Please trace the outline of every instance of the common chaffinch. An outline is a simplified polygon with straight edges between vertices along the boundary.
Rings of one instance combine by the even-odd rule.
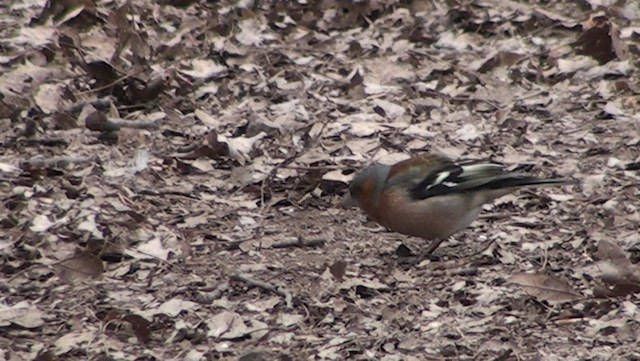
[[[502,164],[485,160],[467,160],[453,161],[443,156],[432,154],[425,154],[413,157],[390,166],[384,165],[373,165],[365,169],[355,176],[343,201],[343,205],[357,205],[373,220],[391,230],[407,235],[420,237],[432,241],[424,255],[430,254],[448,237],[470,225],[479,215],[482,205],[512,192],[522,187],[532,187],[577,183],[570,179],[540,179],[529,175],[507,171]]]

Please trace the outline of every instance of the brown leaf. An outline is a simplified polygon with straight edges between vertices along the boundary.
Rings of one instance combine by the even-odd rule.
[[[587,55],[598,61],[602,65],[616,58],[616,53],[613,48],[613,42],[610,35],[611,31],[611,24],[606,17],[592,17],[582,25],[586,30],[582,33],[573,45],[576,49],[576,54],[581,55]]]
[[[571,301],[582,298],[582,295],[578,294],[566,281],[552,275],[543,274],[519,273],[510,277],[509,281],[522,287],[526,293],[541,301],[546,301],[550,304],[556,304],[564,302]]]
[[[504,66],[508,67],[514,64],[523,57],[521,54],[510,52],[499,52],[482,64],[478,71],[482,73],[486,73],[498,67]]]
[[[612,43],[612,48],[618,60],[625,60],[629,58],[629,50],[627,44],[623,42],[620,38],[620,31],[619,27],[612,23],[610,30],[610,34]]]
[[[50,350],[39,353],[34,360],[35,361],[53,361],[57,360],[57,358],[54,352]]]
[[[598,245],[598,248],[595,254],[595,257],[600,260],[615,260],[620,258],[624,259],[628,258],[624,250],[623,250],[617,245],[611,242],[605,240],[601,240]]]
[[[59,277],[67,282],[72,282],[77,280],[81,280],[95,278],[101,275],[104,271],[104,267],[101,258],[87,254],[65,260],[53,266],[54,270],[58,273]]]
[[[85,124],[86,128],[91,130],[98,131],[111,131],[118,130],[120,127],[114,127],[112,123],[109,122],[107,116],[103,112],[95,111],[90,114],[86,117]]]
[[[600,263],[599,267],[602,273],[601,279],[612,291],[614,295],[619,296],[640,292],[640,267],[634,265],[627,259],[618,258],[620,259],[608,260]]]
[[[107,311],[102,318],[102,320],[106,328],[112,330],[117,330],[122,326],[126,326],[126,322],[129,324],[133,332],[141,343],[146,343],[150,338],[151,332],[150,328],[151,322],[145,318],[139,315],[127,312],[127,311],[114,308]]]
[[[96,81],[96,87],[108,87],[112,86],[118,81],[119,77],[118,73],[112,65],[104,61],[93,61],[95,62],[87,63],[84,67],[85,72]]]
[[[609,287],[600,284],[594,286],[593,293],[594,297],[600,298],[613,297],[622,297],[639,292],[640,292],[640,286],[636,285],[614,285],[613,287]]]
[[[150,328],[151,322],[141,316],[134,314],[129,314],[121,318],[125,321],[130,323],[136,336],[141,343],[147,343],[150,339],[151,332]]]
[[[227,143],[222,142],[218,140],[218,134],[215,130],[211,130],[205,137],[206,142],[211,150],[210,153],[209,158],[215,159],[221,156],[225,156],[229,154],[229,147]]]
[[[337,260],[331,265],[329,269],[331,273],[337,281],[342,281],[346,272],[346,262],[345,262],[341,260]]]

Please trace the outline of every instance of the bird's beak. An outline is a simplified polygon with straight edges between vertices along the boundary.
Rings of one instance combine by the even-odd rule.
[[[351,195],[349,191],[348,190],[342,198],[341,202],[341,206],[344,208],[350,208],[356,205],[356,201],[355,200]]]

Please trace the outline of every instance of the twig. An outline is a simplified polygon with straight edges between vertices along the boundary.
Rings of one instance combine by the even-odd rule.
[[[91,104],[93,106],[97,109],[105,109],[109,107],[114,101],[111,97],[107,97],[103,98],[90,100],[85,100],[79,101],[71,105],[67,110],[72,113],[77,113],[81,111],[87,104]]]
[[[28,146],[39,145],[55,147],[56,146],[67,146],[69,142],[63,138],[57,138],[34,138],[22,139],[18,141],[21,144]]]
[[[634,163],[630,163],[626,165],[626,170],[640,170],[640,162],[636,162]]]
[[[204,291],[200,292],[196,295],[196,302],[203,304],[207,304],[212,302],[215,300],[220,298],[229,287],[229,282],[223,282],[217,287],[209,292]]]
[[[231,280],[242,282],[255,287],[261,288],[265,290],[273,292],[285,298],[285,303],[287,308],[292,308],[293,306],[291,293],[284,288],[280,286],[276,286],[269,283],[251,278],[248,276],[240,273],[230,276]]]
[[[48,146],[52,147],[61,146],[66,146],[69,144],[65,139],[53,137],[54,138],[34,138],[18,139],[15,137],[11,137],[4,140],[0,141],[0,148],[8,148],[13,147],[17,144],[25,146]]]
[[[477,267],[465,268],[457,268],[460,266],[457,264],[441,269],[436,269],[432,270],[427,273],[420,276],[421,277],[428,277],[443,278],[454,276],[461,276],[465,277],[470,276],[475,276],[479,273],[479,269]]]
[[[281,241],[275,242],[270,247],[276,249],[284,248],[307,247],[319,247],[324,246],[325,241],[322,239],[311,239],[307,240],[297,237],[286,239]]]
[[[31,167],[36,167],[40,168],[47,167],[65,167],[71,164],[78,164],[87,163],[93,161],[96,157],[81,157],[65,156],[55,157],[46,159],[37,156],[20,162],[20,167],[23,169]]]
[[[267,183],[276,175],[278,169],[289,166],[292,163],[297,159],[309,151],[318,141],[322,133],[329,123],[329,120],[322,122],[322,127],[317,136],[313,140],[314,144],[310,141],[308,145],[303,149],[290,156],[274,166],[263,180],[262,180],[260,189],[261,199],[261,212],[265,212],[268,208],[265,204],[265,191]]]
[[[243,241],[233,241],[235,242],[230,242],[227,247],[226,250],[230,251],[242,249],[240,247],[240,245],[245,242]]]
[[[486,213],[479,215],[478,219],[499,219],[511,217],[516,213],[513,212],[498,212],[494,213]]]
[[[336,170],[343,169],[344,167],[336,165],[316,166],[306,166],[286,165],[282,165],[281,168],[297,170],[305,171],[324,170]]]
[[[34,270],[35,269],[42,268],[51,269],[49,266],[41,264],[35,264],[33,265],[28,267],[20,270],[18,271],[9,278],[6,280],[6,284],[10,283],[11,282],[28,271]]]
[[[179,196],[187,198],[199,200],[200,198],[195,195],[188,192],[177,191],[171,190],[163,191],[165,190],[158,190],[158,191],[151,189],[147,189],[143,190],[140,190],[139,193],[141,195],[156,196],[172,195],[175,196]]]
[[[464,258],[470,258],[474,257],[483,253],[488,249],[495,243],[495,239],[492,239],[488,241],[487,244],[479,249],[468,255],[465,255]]]
[[[117,118],[109,118],[101,112],[97,111],[89,115],[86,120],[85,125],[88,129],[96,131],[117,131],[123,128],[129,128],[153,130],[160,128],[157,123],[149,121],[136,121]]]
[[[478,274],[478,268],[476,267],[472,267],[470,268],[466,268],[450,270],[446,273],[446,275],[451,276],[474,276]]]
[[[468,97],[461,96],[455,97],[437,91],[427,90],[426,89],[425,93],[429,95],[439,97],[448,101],[467,102],[481,102],[486,104],[500,111],[501,107],[493,101],[487,99]]]

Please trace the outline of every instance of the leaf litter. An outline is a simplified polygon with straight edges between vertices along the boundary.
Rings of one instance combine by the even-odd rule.
[[[7,359],[99,359],[137,360],[144,353],[148,359],[331,360],[516,359],[637,359],[640,228],[638,200],[640,129],[637,62],[640,9],[636,2],[492,1],[445,2],[441,1],[179,1],[108,3],[51,0],[44,2],[15,1],[0,10],[2,53],[0,57],[0,210],[2,273],[0,304],[0,355]],[[354,172],[374,161],[390,164],[427,150],[455,157],[493,158],[534,174],[579,178],[581,185],[547,192],[519,192],[486,207],[481,220],[445,243],[436,259],[407,266],[395,253],[400,243],[419,250],[422,241],[383,231],[355,210],[340,209],[340,198]]]

